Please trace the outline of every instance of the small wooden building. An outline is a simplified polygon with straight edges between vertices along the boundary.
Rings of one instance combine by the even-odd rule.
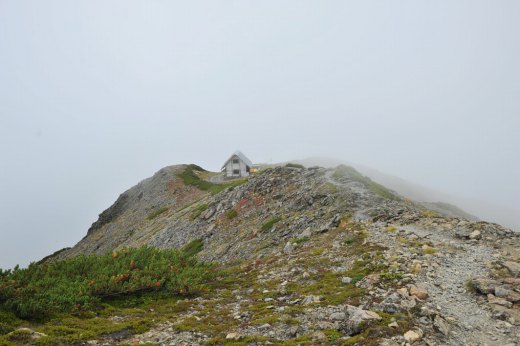
[[[252,166],[252,162],[242,153],[240,151],[236,151],[224,164],[221,170],[224,174],[224,177],[229,178],[246,177],[250,175],[251,170]]]

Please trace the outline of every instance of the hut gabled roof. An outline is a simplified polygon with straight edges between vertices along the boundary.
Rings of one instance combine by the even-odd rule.
[[[237,150],[226,160],[222,167],[225,167],[231,159],[235,156],[236,156],[241,160],[248,166],[250,167],[252,166],[252,162],[241,152]]]

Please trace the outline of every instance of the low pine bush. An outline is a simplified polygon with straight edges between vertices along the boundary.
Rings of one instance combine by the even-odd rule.
[[[274,217],[262,224],[261,229],[263,231],[267,231],[271,229],[276,223],[282,220],[282,218],[280,217]]]
[[[53,263],[31,264],[25,269],[16,268],[12,270],[0,271],[0,310],[9,311],[21,318],[37,319],[46,317],[55,312],[79,312],[92,309],[104,299],[121,296],[129,296],[147,292],[161,291],[176,295],[192,295],[204,290],[217,273],[211,265],[199,261],[194,255],[199,247],[192,245],[188,251],[168,249],[164,250],[148,247],[128,249],[99,256],[81,256]]]

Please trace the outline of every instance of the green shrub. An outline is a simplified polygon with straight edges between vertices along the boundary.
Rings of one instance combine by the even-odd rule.
[[[355,241],[355,239],[353,238],[348,238],[344,240],[344,244],[346,245],[350,245],[354,243]]]
[[[282,220],[282,218],[280,217],[275,217],[262,224],[261,229],[263,231],[267,231],[271,229],[276,223]]]
[[[4,311],[0,310],[0,336],[8,333],[13,331],[14,330],[23,322],[17,318],[13,313],[6,311]]]
[[[147,216],[147,220],[151,220],[155,218],[165,212],[170,208],[167,207],[163,207],[151,213]]]
[[[366,276],[362,274],[358,274],[353,277],[352,276],[351,284],[355,284],[360,281]]]
[[[232,219],[238,216],[238,212],[234,209],[231,209],[226,212],[226,216],[228,219]]]
[[[56,257],[61,253],[66,251],[70,249],[70,247],[66,247],[56,251],[50,255],[47,256],[43,258],[39,261],[36,263],[40,264],[45,262],[51,259]]]
[[[381,280],[391,281],[398,280],[402,279],[404,276],[404,274],[400,272],[393,273],[385,272],[381,272],[380,275]]]
[[[185,254],[189,256],[193,256],[202,251],[204,244],[203,240],[199,238],[191,241],[182,248],[182,250]]]
[[[192,221],[199,217],[206,209],[207,211],[208,206],[207,204],[204,204],[197,206],[191,214],[190,216],[190,220],[192,220]]]
[[[133,249],[126,249],[120,252],[109,253],[102,256],[81,256],[49,264],[31,263],[27,269],[17,268],[0,273],[0,310],[10,311],[22,318],[40,318],[56,312],[78,312],[94,308],[101,300],[121,296],[128,296],[148,292],[157,292],[161,291],[179,295],[194,294],[206,288],[206,284],[214,277],[215,273],[211,265],[200,262],[192,255],[200,246],[191,245],[184,251],[170,249],[164,250],[148,247]]]

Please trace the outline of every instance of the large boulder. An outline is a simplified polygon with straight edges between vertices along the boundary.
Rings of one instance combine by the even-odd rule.
[[[494,294],[495,292],[495,288],[500,286],[502,284],[501,283],[495,280],[484,278],[475,278],[473,279],[472,279],[471,283],[475,290],[482,294]]]
[[[520,263],[515,262],[511,261],[507,261],[504,263],[504,267],[506,267],[512,275],[517,276],[517,277],[520,276]]]
[[[376,313],[371,311],[365,310],[356,306],[346,305],[346,314],[347,318],[344,322],[340,328],[347,335],[353,335],[358,334],[361,330],[361,326],[362,322],[375,320],[379,320],[382,318]]]

